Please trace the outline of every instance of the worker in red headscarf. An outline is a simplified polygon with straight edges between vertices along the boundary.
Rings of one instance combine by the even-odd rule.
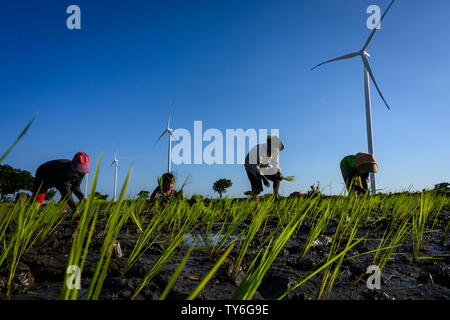
[[[66,159],[62,159],[49,161],[41,165],[36,171],[32,197],[36,202],[38,207],[43,203],[47,190],[54,187],[60,192],[62,200],[67,200],[67,204],[63,209],[63,213],[69,205],[73,211],[77,206],[72,197],[73,192],[81,202],[85,197],[81,191],[80,186],[85,174],[90,173],[89,162],[89,158],[87,154],[83,152],[77,152],[72,160]]]

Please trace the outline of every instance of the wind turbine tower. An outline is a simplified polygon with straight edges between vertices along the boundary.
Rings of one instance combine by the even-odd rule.
[[[167,133],[168,133],[168,168],[167,172],[170,173],[171,171],[171,145],[172,139],[173,139],[178,142],[180,141],[172,134],[174,129],[170,128],[170,120],[173,102],[169,112],[168,120],[166,128],[160,136],[156,141],[155,144]]]
[[[395,1],[393,0],[383,14],[380,20],[375,27],[371,33],[368,39],[361,50],[356,52],[352,53],[336,58],[323,62],[312,68],[312,70],[324,64],[336,61],[341,60],[349,59],[358,56],[360,56],[362,60],[364,69],[364,85],[365,97],[366,119],[367,134],[368,148],[368,153],[374,154],[372,127],[371,105],[370,92],[370,78],[387,108],[390,110],[390,108],[381,92],[375,79],[372,71],[369,64],[368,60],[370,56],[366,50],[385,16]],[[376,189],[375,176],[372,172],[370,175],[371,185],[371,194],[376,194]]]

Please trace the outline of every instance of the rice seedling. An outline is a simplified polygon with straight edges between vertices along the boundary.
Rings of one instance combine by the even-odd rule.
[[[183,242],[184,238],[184,232],[180,231],[171,241],[158,259],[154,261],[137,287],[131,295],[130,299],[134,300],[134,299],[139,293],[153,278],[170,260],[173,256],[177,247]]]
[[[215,242],[213,247],[211,251],[211,258],[217,255],[223,248],[232,234],[234,234],[236,230],[240,227],[249,216],[251,212],[248,207],[248,202],[245,207],[241,208],[237,205],[232,208],[230,214],[232,219],[228,225],[225,232],[222,232],[225,227],[226,223],[224,222],[221,229],[218,234],[217,240],[221,241]]]
[[[90,193],[87,202],[84,206],[77,229],[75,231],[73,239],[72,246],[67,265],[69,271],[71,266],[75,266],[79,268],[79,276],[81,277],[83,268],[96,222],[98,214],[98,208],[92,210],[92,206],[101,160],[102,156],[100,156],[95,172],[91,187]],[[69,286],[68,283],[69,273],[66,272],[60,296],[60,300],[76,300],[78,296],[79,285]]]
[[[333,257],[324,264],[315,270],[313,271],[306,277],[294,285],[284,292],[281,296],[277,298],[277,300],[281,300],[285,297],[291,292],[296,289],[310,279],[316,275],[342,257],[350,250],[363,240],[357,240],[354,242],[339,253]]]
[[[122,271],[122,275],[125,275],[131,268],[158,239],[160,235],[159,231],[165,223],[168,216],[166,210],[156,211],[153,217],[150,221],[143,233],[140,234],[134,247]]]
[[[247,233],[241,239],[239,246],[239,253],[234,266],[232,274],[233,278],[237,276],[243,259],[251,242],[262,224],[267,215],[267,207],[271,202],[265,202],[258,208],[256,213],[252,220]]]
[[[304,258],[314,242],[317,238],[327,226],[333,214],[333,210],[329,202],[328,201],[325,211],[320,217],[314,226],[312,226],[309,234],[303,247],[302,252],[301,251],[298,261],[302,260]]]
[[[186,254],[183,259],[177,267],[173,275],[169,281],[163,292],[159,298],[159,300],[165,300],[171,289],[175,283],[178,277],[185,265],[192,252],[195,249],[192,247],[190,248],[189,248]]]
[[[171,236],[169,240],[166,248],[159,257],[159,258],[154,261],[137,287],[131,296],[131,299],[134,299],[139,293],[167,263],[168,263],[175,253],[175,249],[184,241],[186,234],[189,234],[193,230],[195,222],[198,218],[198,216],[202,211],[192,211],[190,215],[186,216],[186,218],[176,234],[174,232]],[[189,206],[184,205],[180,207],[186,210]],[[176,219],[174,216],[171,221],[171,222]],[[180,217],[180,212],[176,212]]]
[[[235,243],[231,243],[228,248],[225,252],[218,260],[211,270],[204,277],[199,284],[187,298],[186,300],[192,300],[196,298],[201,291],[206,285],[219,268],[223,263],[233,248]]]
[[[252,263],[245,275],[241,283],[233,295],[231,299],[242,300],[248,300],[252,299],[262,280],[279,253],[286,243],[289,240],[296,229],[303,221],[308,212],[315,204],[318,199],[317,197],[316,199],[311,201],[309,208],[303,212],[299,211],[281,233],[276,240],[273,240],[273,235],[258,265],[254,267],[255,263],[259,257],[259,253]]]
[[[0,237],[3,241],[3,249],[0,255],[0,268],[6,259],[8,261],[9,273],[6,296],[9,298],[11,293],[12,283],[17,267],[21,258],[37,243],[43,240],[60,222],[63,218],[61,214],[62,205],[49,206],[39,211],[34,204],[27,206],[24,201],[18,201],[17,203],[1,221],[0,226]],[[9,233],[5,232],[9,229]]]
[[[114,207],[106,225],[104,233],[104,238],[100,253],[99,260],[93,275],[91,279],[89,287],[85,296],[86,300],[92,299],[97,300],[99,296],[104,281],[106,277],[108,268],[114,248],[114,244],[119,232],[129,216],[129,210],[122,210],[125,194],[131,173],[132,168],[130,168],[121,191],[118,202]]]
[[[432,225],[430,229],[429,234],[425,243],[423,246],[426,249],[431,239],[432,234],[436,232],[436,230],[435,229],[438,221],[439,215],[441,212],[444,206],[445,206],[446,198],[447,197],[443,196],[435,195],[433,201],[433,205],[432,216],[431,218],[433,221]]]
[[[420,197],[420,201],[419,212],[413,215],[412,220],[412,232],[413,254],[413,260],[416,261],[418,257],[420,250],[424,250],[424,243],[423,243],[425,231],[426,224],[429,218],[430,213],[433,207],[432,197],[428,192],[423,192]]]
[[[327,261],[333,260],[339,250],[341,241],[346,233],[349,229],[349,233],[347,236],[347,241],[344,247],[343,252],[348,251],[348,248],[353,244],[362,240],[353,241],[357,230],[358,224],[360,218],[357,212],[351,216],[351,219],[346,226],[346,219],[344,219],[344,215],[342,215],[331,245],[327,259]],[[334,283],[335,282],[342,264],[345,255],[343,255],[334,262],[330,264],[326,267],[323,275],[321,284],[319,290],[317,294],[317,299],[328,299],[331,293],[332,288]],[[333,266],[334,264],[334,270],[331,272]]]
[[[15,146],[22,138],[27,132],[37,117],[37,113],[32,119],[26,126],[19,135],[10,147],[4,152],[2,156],[0,156],[0,163],[2,162]]]

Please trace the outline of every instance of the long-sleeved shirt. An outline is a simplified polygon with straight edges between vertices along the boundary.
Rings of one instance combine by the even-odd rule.
[[[246,157],[244,166],[246,170],[258,176],[261,175],[274,175],[281,171],[279,164],[279,152],[278,148],[271,147],[270,157],[267,153],[268,148],[267,143],[262,143],[254,146],[249,152]]]
[[[68,203],[73,210],[77,207],[72,197],[72,191],[80,201],[85,197],[81,191],[80,186],[85,174],[73,169],[71,165],[72,161],[67,159],[60,159],[49,161],[43,164],[37,169],[35,177],[35,192],[40,188],[43,191],[55,187],[60,193],[62,199],[67,197]]]
[[[340,165],[341,172],[343,176],[346,181],[346,183],[350,183],[355,177],[360,177],[362,186],[361,186],[364,190],[368,190],[368,185],[367,181],[368,179],[369,173],[360,173],[357,169],[355,161],[355,155],[348,155],[341,160]],[[359,186],[354,186],[358,189],[359,189]]]

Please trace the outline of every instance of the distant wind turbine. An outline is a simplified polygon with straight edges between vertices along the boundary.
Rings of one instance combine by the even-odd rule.
[[[366,122],[367,128],[368,150],[369,154],[374,154],[372,131],[371,105],[370,92],[370,85],[369,76],[375,86],[375,87],[387,108],[390,110],[390,108],[379,88],[369,64],[368,59],[370,56],[366,51],[366,50],[383,19],[395,1],[393,0],[383,14],[380,20],[375,27],[371,33],[368,39],[361,50],[357,52],[352,53],[336,58],[329,60],[319,64],[311,69],[312,70],[324,64],[340,60],[350,59],[359,55],[362,59],[364,70],[365,101],[366,109]],[[376,194],[376,189],[375,176],[372,172],[370,175],[371,185],[371,194]]]
[[[115,168],[114,179],[114,195],[113,197],[115,203],[117,199],[117,182],[118,164],[119,160],[117,158],[117,154],[115,153],[114,159],[112,163],[111,162],[111,167],[113,164]]]
[[[169,137],[168,146],[168,168],[167,172],[171,173],[171,145],[172,137],[175,141],[179,142],[179,141],[176,137],[172,135],[173,130],[174,129],[170,128],[170,118],[173,105],[173,101],[170,109],[168,118],[167,127],[156,141],[155,144],[167,133],[168,133],[168,139]]]

